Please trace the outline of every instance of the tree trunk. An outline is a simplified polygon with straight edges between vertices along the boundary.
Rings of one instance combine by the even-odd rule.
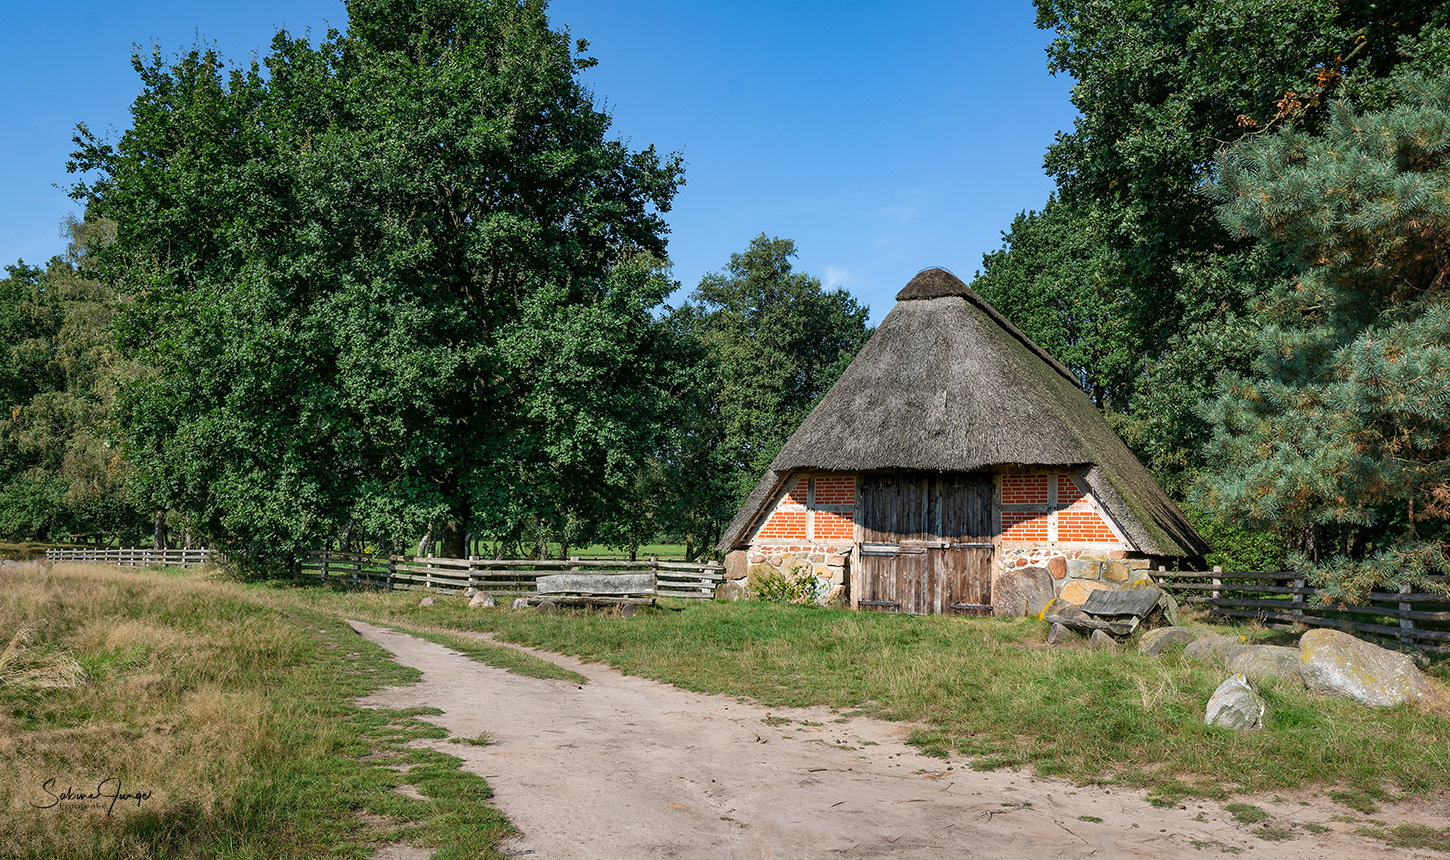
[[[155,515],[154,522],[153,549],[158,550],[165,549],[168,536],[165,518],[165,511],[157,511]]]
[[[450,558],[464,558],[466,554],[466,537],[463,518],[455,516],[450,518],[444,522],[441,537],[442,544],[441,557]]]

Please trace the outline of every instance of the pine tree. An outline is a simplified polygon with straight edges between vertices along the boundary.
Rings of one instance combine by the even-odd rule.
[[[1364,112],[1341,100],[1321,135],[1291,129],[1244,141],[1223,153],[1209,194],[1219,201],[1218,218],[1232,234],[1276,243],[1295,262],[1298,276],[1263,298],[1254,372],[1224,375],[1203,415],[1216,430],[1207,450],[1216,468],[1199,484],[1203,502],[1226,515],[1284,529],[1297,540],[1296,563],[1306,565],[1321,583],[1351,600],[1382,586],[1434,587],[1425,576],[1450,569],[1446,540],[1450,535],[1450,78],[1411,76],[1400,79],[1393,106]]]

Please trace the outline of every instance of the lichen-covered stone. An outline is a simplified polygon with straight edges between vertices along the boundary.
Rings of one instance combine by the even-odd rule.
[[[1257,681],[1273,678],[1289,680],[1297,683],[1301,681],[1300,663],[1301,655],[1298,648],[1277,646],[1244,644],[1230,647],[1224,652],[1225,663],[1229,671]]]
[[[1131,572],[1125,562],[1117,560],[1110,560],[1102,564],[1101,577],[1104,581],[1115,583],[1125,583],[1131,580]]]
[[[1079,580],[1100,580],[1102,563],[1096,559],[1071,559],[1066,561],[1066,571],[1068,579]]]
[[[1207,635],[1196,639],[1186,645],[1183,654],[1184,658],[1208,664],[1222,664],[1224,660],[1224,655],[1228,648],[1244,644],[1245,638],[1222,635]]]
[[[1175,647],[1184,646],[1203,636],[1208,635],[1208,631],[1197,628],[1170,626],[1155,629],[1144,632],[1138,642],[1138,650],[1145,655],[1155,656],[1166,652]]]
[[[1064,584],[1060,594],[1060,598],[1079,606],[1086,602],[1088,596],[1092,591],[1112,588],[1107,584],[1097,581],[1073,579]]]
[[[1267,710],[1265,702],[1254,690],[1243,674],[1235,674],[1228,678],[1215,690],[1206,707],[1205,724],[1240,731],[1257,730],[1263,728],[1263,718]]]
[[[994,582],[992,595],[993,615],[998,617],[1039,616],[1050,601],[1054,599],[1055,590],[1051,576],[1044,567],[1024,567],[1006,571]]]
[[[714,599],[718,601],[729,602],[735,602],[746,598],[747,590],[744,583],[738,580],[727,580],[715,588]]]
[[[1161,612],[1163,623],[1169,626],[1177,626],[1179,622],[1178,606],[1177,602],[1171,595],[1166,592],[1162,592],[1158,601],[1158,605]]]
[[[1312,692],[1350,698],[1370,706],[1386,707],[1407,702],[1414,703],[1429,695],[1428,683],[1411,658],[1379,647],[1339,631],[1320,629],[1306,632],[1300,639],[1300,671],[1306,685]]]

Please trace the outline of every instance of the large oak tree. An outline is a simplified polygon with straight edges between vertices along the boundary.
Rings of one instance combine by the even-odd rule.
[[[398,545],[430,530],[456,555],[469,531],[503,537],[530,521],[560,520],[598,505],[634,478],[668,404],[660,327],[650,313],[671,286],[660,274],[667,230],[662,219],[682,179],[681,161],[609,138],[610,121],[578,78],[586,45],[549,26],[542,0],[351,0],[346,32],[331,31],[317,44],[280,31],[263,60],[235,68],[206,46],[176,58],[136,56],[142,91],[132,106],[133,126],[113,146],[81,127],[71,168],[82,176],[72,191],[93,216],[115,220],[119,234],[100,259],[103,275],[134,299],[118,322],[122,344],[155,371],[123,391],[116,410],[140,491],[158,506],[184,511],[241,557],[266,563],[347,532]]]

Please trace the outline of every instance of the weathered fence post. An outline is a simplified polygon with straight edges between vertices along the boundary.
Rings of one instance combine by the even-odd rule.
[[[1399,626],[1402,631],[1415,629],[1414,620],[1403,615],[1413,609],[1413,603],[1399,602],[1398,607],[1401,617],[1399,617]],[[1402,632],[1399,638],[1402,645],[1408,646],[1414,644],[1414,637],[1406,633]],[[1398,593],[1407,594],[1411,592],[1411,586],[1406,582],[1399,587]]]
[[[1216,601],[1221,598],[1221,593],[1219,589],[1222,584],[1222,580],[1217,576],[1211,577],[1211,584],[1215,587],[1211,592],[1211,599]],[[1211,569],[1214,574],[1218,574],[1222,572],[1222,566],[1215,566]]]
[[[1303,575],[1298,575],[1292,580],[1293,586],[1296,590],[1292,596],[1291,601],[1295,605],[1291,612],[1294,616],[1302,617],[1304,613],[1303,608],[1305,601],[1302,591],[1306,586],[1307,579]]]

